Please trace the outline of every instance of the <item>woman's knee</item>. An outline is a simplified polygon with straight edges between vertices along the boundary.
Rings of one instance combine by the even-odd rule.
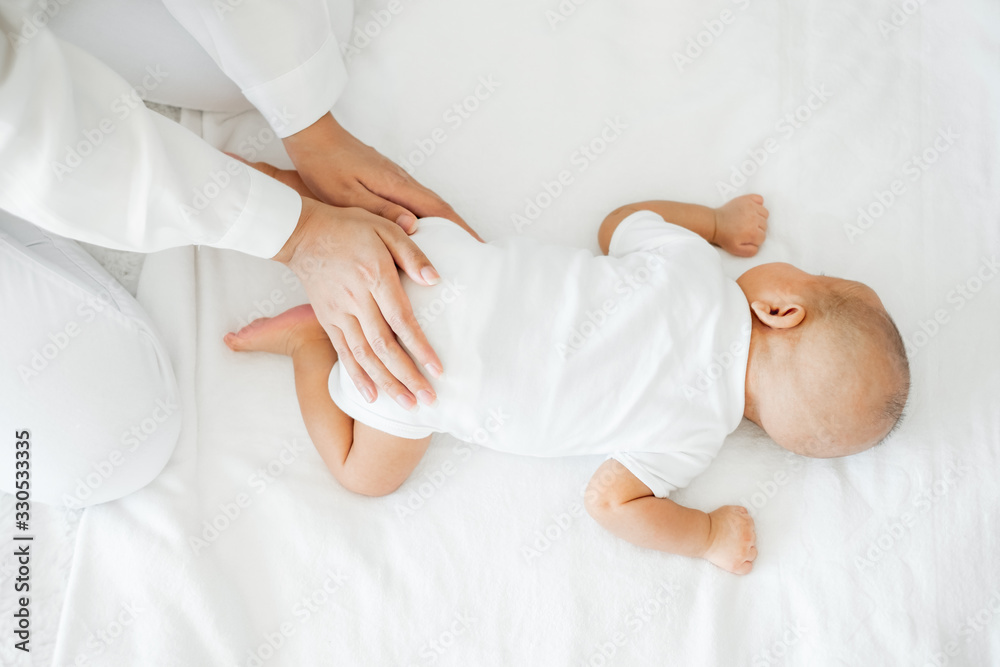
[[[182,411],[173,373],[163,373],[147,360],[123,382],[116,382],[115,375],[91,375],[91,394],[101,400],[86,400],[64,387],[40,394],[44,402],[32,405],[22,400],[4,400],[15,409],[3,417],[7,433],[14,430],[30,432],[30,479],[33,499],[45,503],[81,507],[118,499],[141,489],[156,478],[170,459],[181,431]],[[115,358],[148,356],[148,350],[117,348]],[[12,389],[8,380],[2,392],[7,399]],[[59,384],[60,377],[53,375],[51,385]],[[11,451],[6,460],[13,462],[16,456]],[[1,486],[6,488],[8,479]]]
[[[0,233],[0,296],[9,317],[0,328],[0,353],[6,362],[0,369],[0,433],[30,432],[30,474],[32,498],[41,502],[83,506],[115,499],[145,486],[164,468],[180,433],[181,412],[177,388],[169,357],[145,313],[128,293],[72,243],[47,244],[44,238],[30,245]],[[0,471],[15,467],[15,440],[5,436],[0,443]],[[0,489],[14,491],[15,474],[0,475]]]

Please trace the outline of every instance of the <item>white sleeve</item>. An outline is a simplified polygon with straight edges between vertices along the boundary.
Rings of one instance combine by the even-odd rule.
[[[164,4],[177,21],[199,42],[227,76],[237,84],[250,102],[262,113],[278,136],[284,138],[311,125],[332,108],[347,82],[347,73],[336,38],[331,28],[327,5],[324,0],[163,0]]]
[[[279,251],[296,226],[302,199],[290,188],[224,155],[187,130],[147,109],[132,88],[112,70],[82,50],[56,39],[46,27],[25,38],[19,18],[9,6],[0,6],[0,208],[59,235],[112,248],[149,252],[180,245],[203,244],[270,258]],[[153,86],[171,73],[151,67],[145,85]]]
[[[709,466],[715,456],[708,451],[674,451],[661,453],[639,452],[617,452],[612,457],[624,466],[644,484],[659,498],[668,497],[671,492],[685,487]]]
[[[690,230],[665,221],[663,217],[649,210],[641,210],[631,214],[622,221],[614,231],[609,246],[609,255],[619,257],[635,252],[657,250],[666,245],[680,242],[698,247],[711,248],[710,244]]]

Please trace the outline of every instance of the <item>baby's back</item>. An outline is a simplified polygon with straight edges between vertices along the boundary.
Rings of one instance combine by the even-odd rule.
[[[374,426],[390,431],[395,423],[443,432],[498,450],[536,456],[607,453],[623,450],[652,451],[723,439],[737,424],[742,413],[749,317],[742,291],[723,275],[716,251],[689,232],[670,226],[680,241],[610,257],[594,257],[589,251],[513,238],[482,245],[448,220],[424,219],[413,237],[443,278],[435,287],[421,286],[404,277],[403,283],[421,327],[443,363],[445,374],[432,382],[439,400],[410,414],[384,396],[365,409],[380,416]],[[331,378],[331,392],[338,403],[362,401],[339,365]]]

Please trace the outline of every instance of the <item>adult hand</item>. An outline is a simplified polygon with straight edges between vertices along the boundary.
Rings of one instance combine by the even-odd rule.
[[[328,113],[304,130],[283,139],[284,145],[301,178],[317,199],[334,206],[347,207],[359,207],[396,223],[409,234],[415,231],[417,218],[435,216],[452,220],[468,231],[478,240],[482,240],[449,205],[433,192],[419,183],[400,167],[357,139],[346,130]]]
[[[275,259],[289,266],[299,277],[319,320],[337,351],[339,359],[361,393],[371,402],[382,390],[408,411],[416,406],[417,400],[428,406],[437,398],[432,388],[398,341],[407,346],[419,364],[435,377],[442,373],[441,363],[419,328],[397,273],[397,265],[419,284],[430,285],[439,282],[439,276],[427,258],[398,225],[360,208],[336,208],[304,196],[302,211],[297,227]]]

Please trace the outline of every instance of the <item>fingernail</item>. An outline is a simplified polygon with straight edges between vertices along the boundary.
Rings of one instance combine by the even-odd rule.
[[[396,397],[397,403],[402,407],[408,411],[412,411],[416,408],[417,404],[414,398],[408,394],[402,393]]]
[[[365,387],[360,391],[368,403],[374,402],[376,397],[370,388]]]
[[[435,395],[431,392],[427,390],[420,390],[418,394],[419,401],[425,405],[429,406],[433,404],[436,399]]]
[[[432,363],[428,363],[423,367],[435,378],[439,378],[443,374],[443,370],[438,364]]]
[[[420,275],[425,281],[428,285],[435,285],[440,281],[440,277],[434,268],[430,267],[425,267],[421,270]]]

